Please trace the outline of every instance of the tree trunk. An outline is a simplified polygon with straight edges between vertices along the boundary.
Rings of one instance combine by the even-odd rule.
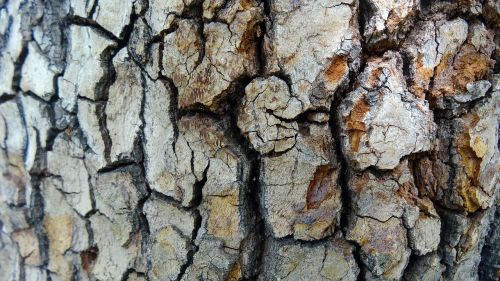
[[[500,279],[499,174],[500,77],[498,73],[500,4],[497,0],[423,1],[321,0],[0,0],[0,280],[350,280],[445,280],[496,280]]]

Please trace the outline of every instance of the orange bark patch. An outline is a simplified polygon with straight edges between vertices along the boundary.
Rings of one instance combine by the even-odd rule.
[[[412,86],[412,90],[414,94],[418,97],[423,97],[425,96],[425,92],[434,73],[434,69],[432,68],[425,67],[423,61],[423,57],[420,53],[416,60],[416,80],[414,81],[414,85]]]
[[[483,78],[487,74],[488,70],[493,67],[493,61],[487,56],[483,54],[478,53],[472,46],[468,45],[463,48],[463,50],[458,56],[455,62],[454,68],[455,72],[453,76],[453,82],[460,91],[465,91],[468,83],[476,81]]]
[[[368,79],[366,82],[366,85],[370,88],[375,88],[379,83],[381,74],[383,73],[383,68],[381,67],[379,67],[370,72]],[[374,61],[375,62],[378,60]],[[380,62],[379,60],[378,62]]]
[[[335,181],[335,169],[330,166],[326,165],[322,165],[317,167],[312,180],[310,182],[307,190],[306,203],[307,209],[315,209],[319,208],[322,203],[326,200],[330,199],[335,193],[336,182]]]
[[[487,56],[477,52],[473,46],[469,45],[465,45],[454,59],[452,54],[445,54],[436,69],[435,78],[435,84],[432,92],[433,96],[446,95],[454,95],[454,94],[466,91],[467,84],[484,78],[488,72],[488,70],[492,68],[494,62]]]
[[[466,177],[462,175],[460,175],[458,181],[458,192],[460,196],[463,200],[463,206],[467,212],[472,212],[470,213],[477,211],[481,206],[479,200],[477,196],[477,191],[478,191],[476,186],[471,185],[470,180]]]
[[[364,118],[369,110],[369,106],[367,102],[362,98],[357,101],[352,110],[347,120],[346,119],[346,124],[348,131],[351,148],[354,152],[358,152],[361,137],[365,134],[366,130],[364,122]]]
[[[326,71],[325,73],[325,77],[328,82],[333,83],[337,83],[342,80],[342,79],[348,70],[347,57],[343,55],[341,55],[333,58],[330,65]]]
[[[443,74],[451,64],[452,62],[452,58],[453,58],[452,54],[448,53],[444,53],[442,57],[439,64],[436,66],[435,73],[436,76],[442,76]]]
[[[434,76],[434,86],[431,92],[432,96],[436,97],[441,96],[446,94],[450,94],[454,92],[454,87],[451,79],[452,65],[451,67],[453,57],[451,53],[447,53],[443,55],[443,56],[439,64],[436,66]]]
[[[470,144],[470,133],[467,131],[459,137],[457,141],[457,149],[460,156],[465,173],[465,175],[459,175],[458,184],[458,191],[464,202],[464,208],[469,212],[473,212],[480,208],[481,206],[477,197],[477,193],[480,188],[479,178],[480,172],[480,168],[482,161],[482,157],[478,156],[474,149]],[[473,119],[473,123],[477,123],[477,121]]]
[[[364,130],[353,130],[351,131],[350,132],[350,141],[351,147],[354,152],[356,152],[360,149],[359,148],[360,141],[365,132]]]

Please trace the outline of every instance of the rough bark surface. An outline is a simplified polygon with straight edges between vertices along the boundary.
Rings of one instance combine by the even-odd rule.
[[[179,280],[359,280],[450,281],[500,280],[499,138],[500,126],[500,1],[492,0],[145,0],[0,0],[0,281]]]

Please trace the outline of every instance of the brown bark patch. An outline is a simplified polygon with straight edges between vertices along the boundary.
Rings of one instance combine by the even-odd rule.
[[[240,280],[241,276],[241,267],[239,262],[235,262],[231,267],[226,278],[225,277],[225,281],[235,281]]]
[[[399,24],[404,20],[398,15],[397,11],[393,10],[391,10],[388,15],[388,17],[386,21],[387,30],[392,33],[398,29],[400,25]],[[411,12],[410,14],[407,16],[411,16]]]
[[[97,247],[91,247],[86,250],[81,252],[80,255],[82,267],[84,271],[88,274],[91,272],[94,266],[96,260],[98,256],[99,251]]]
[[[255,1],[251,0],[243,0],[239,2],[242,8],[245,10],[252,8],[255,4]]]
[[[225,194],[218,196],[211,196],[207,201],[207,209],[209,210],[210,214],[208,218],[207,227],[208,233],[216,237],[221,239],[228,240],[238,231],[239,224],[239,220],[237,207],[239,202],[238,201],[238,194]]]
[[[430,159],[426,157],[421,159],[416,163],[415,175],[415,183],[418,189],[420,196],[428,196],[434,199],[438,196],[438,192],[441,187],[446,185],[449,176],[448,174],[446,165],[439,159]]]
[[[252,59],[255,53],[255,45],[256,39],[259,33],[260,33],[260,29],[257,21],[249,21],[246,23],[246,27],[239,44],[237,47],[237,51],[242,54],[243,54],[246,59]]]
[[[216,71],[212,67],[208,67],[201,70],[203,71],[197,74],[196,74],[191,82],[190,89],[183,94],[179,96],[179,108],[187,108],[198,103],[202,103],[205,102],[211,98],[209,94],[210,94],[209,86],[213,84],[213,75],[212,71]]]
[[[299,222],[294,225],[294,231],[295,235],[294,235],[296,239],[302,239],[304,238],[311,239],[311,238],[315,240],[320,239],[328,235],[327,231],[328,232],[332,230],[334,222],[331,218],[325,220],[325,214],[318,214],[318,218],[313,217],[309,218],[313,221]],[[323,218],[320,216],[323,215]]]
[[[317,167],[312,180],[310,182],[307,190],[306,203],[307,209],[315,209],[319,208],[324,201],[330,199],[334,195],[335,191],[336,184],[334,175],[335,173],[335,169],[328,165],[323,165]]]
[[[353,190],[356,194],[360,194],[368,185],[370,179],[369,178],[369,174],[367,173],[361,173],[363,174],[357,175],[355,176],[353,181],[352,184]]]

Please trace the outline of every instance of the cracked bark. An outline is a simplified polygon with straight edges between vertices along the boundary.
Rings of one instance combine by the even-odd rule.
[[[402,280],[498,280],[500,239],[498,239],[500,75],[498,71],[500,11],[496,0],[317,1],[295,0],[0,0],[0,280]]]

